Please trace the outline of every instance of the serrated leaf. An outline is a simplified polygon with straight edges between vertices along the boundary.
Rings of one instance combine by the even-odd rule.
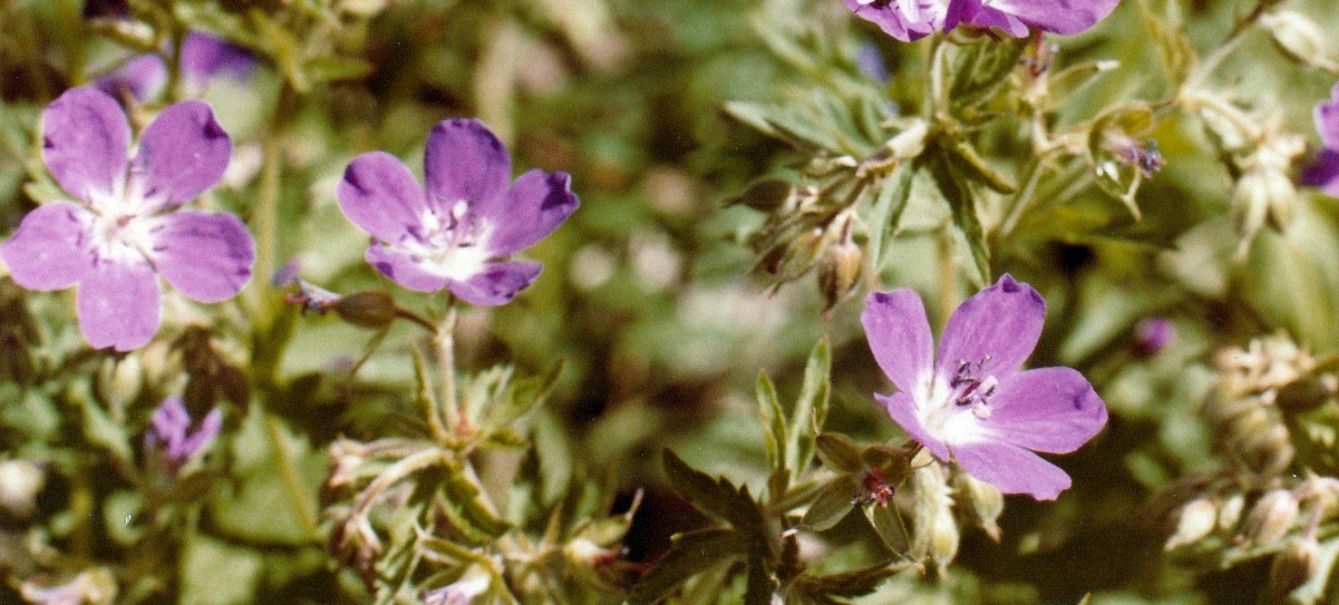
[[[1009,75],[1019,66],[1026,44],[1026,40],[1009,39],[984,41],[961,49],[954,60],[953,78],[951,82],[948,95],[955,109],[959,111],[972,108],[987,100],[1005,83],[1009,81]]]
[[[820,491],[800,522],[806,527],[814,531],[825,531],[837,525],[854,507],[855,500],[858,495],[859,487],[850,476],[843,475],[834,479]]]
[[[825,466],[842,473],[855,473],[863,470],[865,466],[861,457],[862,453],[860,447],[847,435],[840,433],[820,433],[816,439],[817,452],[820,459]]]
[[[554,387],[565,365],[565,360],[559,359],[542,374],[513,381],[501,397],[494,398],[484,415],[483,426],[495,430],[502,430],[544,402]]]
[[[473,530],[490,538],[497,538],[510,529],[511,524],[497,514],[485,499],[482,488],[458,461],[446,458],[441,465],[445,472],[444,490],[449,507],[459,513],[458,520]]]
[[[628,602],[633,605],[651,605],[667,597],[678,587],[693,576],[712,567],[724,559],[748,553],[749,540],[736,531],[722,528],[713,528],[676,535],[672,539],[670,548],[660,560],[636,582],[628,596]]]
[[[931,163],[930,170],[937,186],[950,208],[954,226],[963,239],[974,271],[972,277],[977,286],[984,287],[991,282],[991,274],[988,249],[984,231],[978,215],[974,196],[970,188],[954,170],[951,163],[941,152],[936,161]]]
[[[760,372],[757,379],[755,391],[763,424],[764,439],[769,459],[773,470],[784,470],[786,466],[786,451],[787,433],[786,420],[773,383],[765,372]]]
[[[763,520],[761,511],[757,503],[748,495],[747,488],[737,488],[724,478],[714,479],[707,475],[690,467],[671,450],[665,449],[663,456],[663,465],[669,482],[678,494],[704,512],[726,520],[738,528],[758,528],[762,526]]]
[[[786,452],[788,456],[787,467],[791,469],[793,479],[797,479],[810,464],[814,455],[816,435],[826,418],[830,403],[831,350],[829,340],[825,334],[813,348],[806,364],[804,382],[789,423]]]

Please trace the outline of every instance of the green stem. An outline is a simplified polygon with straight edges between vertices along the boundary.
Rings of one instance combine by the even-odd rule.
[[[263,407],[260,411],[264,421],[266,438],[275,458],[275,463],[279,471],[286,495],[304,531],[313,542],[320,542],[322,538],[319,532],[316,513],[312,508],[310,500],[306,496],[307,492],[293,461],[292,455],[284,441],[279,419]],[[262,405],[258,400],[254,405]]]
[[[439,413],[449,431],[453,431],[465,420],[460,413],[456,390],[454,359],[454,331],[457,319],[454,297],[448,294],[446,313],[442,321],[437,328],[434,339],[441,385],[440,408]]]
[[[280,193],[283,153],[281,142],[281,133],[296,100],[296,93],[286,82],[280,91],[276,106],[262,140],[263,161],[256,201],[256,205],[252,218],[256,243],[256,259],[254,275],[260,276],[251,287],[253,307],[256,319],[256,331],[260,332],[268,328],[274,317],[270,280],[276,268],[278,233],[278,209]]]

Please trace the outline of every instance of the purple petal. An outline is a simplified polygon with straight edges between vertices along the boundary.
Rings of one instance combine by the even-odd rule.
[[[447,286],[448,278],[425,269],[418,258],[410,254],[387,247],[378,242],[372,242],[365,254],[366,261],[389,278],[409,289],[422,292],[436,292]]]
[[[131,174],[138,193],[148,200],[154,209],[177,205],[193,199],[217,183],[227,168],[231,151],[231,143],[228,135],[217,123],[209,106],[202,101],[190,100],[171,105],[154,120],[142,135],[138,154],[132,163]]]
[[[989,400],[990,417],[979,421],[984,434],[999,441],[1038,451],[1052,453],[1067,453],[1076,450],[1100,431],[1107,422],[1107,411],[1103,402],[1086,379],[1076,370],[1063,367],[1051,367],[1020,372],[1001,381],[998,392]]]
[[[190,420],[189,416],[181,399],[176,397],[168,397],[154,412],[151,419],[152,429],[148,436],[150,445],[162,445],[169,458],[173,458],[173,453],[181,451]]]
[[[207,415],[194,433],[184,440],[181,447],[179,461],[183,461],[206,447],[215,439],[221,427],[222,418],[220,409],[215,408]]]
[[[80,200],[90,201],[93,195],[109,196],[116,192],[118,185],[125,176],[127,150],[130,143],[130,130],[121,108],[113,98],[94,88],[80,87],[68,90],[48,106],[43,113],[43,157],[53,177],[67,191]]]
[[[456,119],[439,122],[431,131],[425,149],[425,169],[426,185],[429,196],[440,208],[450,209],[458,201],[463,200],[471,204],[485,204],[492,203],[506,194],[510,176],[510,159],[506,148],[485,125],[475,119]]]
[[[131,60],[118,69],[94,80],[93,85],[98,89],[118,99],[123,99],[123,94],[139,101],[155,97],[163,90],[168,78],[168,71],[161,58],[154,54],[144,54]]]
[[[526,287],[536,279],[542,269],[541,263],[529,261],[516,261],[512,262],[486,264],[480,272],[467,280],[462,281],[452,280],[449,285],[452,293],[474,306],[496,306],[504,304],[513,299],[518,292]]]
[[[1302,171],[1299,180],[1303,185],[1320,189],[1330,196],[1339,197],[1339,150],[1325,149],[1318,154],[1313,162]]]
[[[1314,118],[1317,129],[1326,148],[1333,149],[1339,149],[1339,85],[1335,85],[1331,92],[1331,99],[1327,102],[1323,102],[1317,105],[1314,111]]]
[[[349,164],[337,189],[337,198],[341,209],[349,220],[377,239],[395,244],[412,235],[424,219],[428,206],[423,190],[406,167],[395,156],[378,151],[360,155]]]
[[[1012,445],[990,442],[977,442],[969,444],[955,445],[953,449],[954,457],[962,468],[973,477],[990,484],[1007,494],[1027,494],[1039,500],[1053,500],[1071,485],[1070,477],[1061,469],[1029,451]]]
[[[153,231],[152,259],[159,273],[181,293],[194,300],[207,303],[219,302],[235,296],[250,280],[255,259],[255,245],[250,233],[240,219],[231,214],[180,211],[162,217],[161,222]]]
[[[161,293],[152,267],[144,260],[123,261],[103,257],[81,280],[77,290],[76,307],[80,328],[88,342],[96,349],[111,347],[122,352],[133,350],[147,343],[158,330],[161,308]]]
[[[530,246],[549,234],[570,216],[579,207],[579,200],[570,190],[570,176],[564,172],[549,173],[539,170],[531,170],[520,176],[505,197],[489,202],[480,202],[474,213],[475,218],[485,223],[484,231],[487,235],[486,247],[493,256],[507,256]]]
[[[209,79],[218,76],[230,76],[241,79],[250,75],[256,63],[254,56],[247,50],[214,35],[196,31],[187,34],[182,44],[181,67],[183,75],[199,83],[203,83]]]
[[[960,7],[955,16],[954,23],[963,22],[979,28],[995,28],[1017,38],[1026,37],[1029,33],[1028,26],[1019,18],[990,6],[985,6],[978,0],[966,0],[957,3]]]
[[[982,372],[1001,379],[1017,370],[1031,353],[1039,339],[1044,321],[1046,305],[1042,297],[1026,283],[1017,282],[1006,273],[996,283],[968,299],[955,310],[942,334],[939,350],[937,375],[941,377],[953,377],[960,362],[982,363]]]
[[[983,13],[995,10],[1016,17],[1031,26],[1049,32],[1066,35],[1079,33],[1088,29],[1109,15],[1119,3],[1119,0],[993,0]]]
[[[63,289],[74,285],[92,265],[92,255],[86,246],[89,228],[94,216],[86,209],[70,202],[52,202],[40,206],[24,217],[15,235],[0,245],[0,257],[9,267],[13,281],[26,289],[46,291]]]
[[[873,292],[868,296],[866,307],[861,317],[870,348],[880,367],[902,393],[918,393],[928,386],[933,368],[934,342],[921,298],[913,290],[902,288],[885,293]]]
[[[911,396],[903,392],[899,392],[889,396],[876,394],[875,399],[883,405],[893,420],[914,440],[931,451],[939,459],[947,462],[950,458],[948,448],[944,442],[934,437],[921,423],[916,412],[915,403]]]
[[[913,41],[932,33],[935,29],[935,24],[927,21],[913,21],[908,19],[894,3],[881,3],[877,2],[867,3],[863,5],[858,0],[843,0],[848,8],[857,16],[878,25],[883,31],[896,39],[905,42]]]

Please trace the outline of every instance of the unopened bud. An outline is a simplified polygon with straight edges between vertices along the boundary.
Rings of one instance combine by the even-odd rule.
[[[1218,516],[1218,528],[1222,531],[1231,531],[1237,524],[1240,520],[1245,506],[1245,497],[1240,493],[1233,493],[1224,500],[1219,507]]]
[[[851,293],[857,285],[863,270],[864,260],[863,250],[852,241],[849,233],[850,223],[844,228],[848,233],[838,242],[828,247],[820,260],[818,270],[818,285],[826,300],[825,311],[832,308]]]
[[[916,119],[888,142],[886,146],[893,159],[909,159],[917,157],[923,152],[928,131],[928,125],[924,120]]]
[[[1330,55],[1325,42],[1326,36],[1316,23],[1302,14],[1288,10],[1266,12],[1260,19],[1259,24],[1271,34],[1275,47],[1288,58],[1301,65],[1329,71],[1336,70],[1336,63]]]
[[[1268,602],[1283,602],[1287,595],[1313,577],[1317,571],[1319,545],[1312,535],[1292,539],[1274,558],[1271,564],[1267,588]]]
[[[1255,504],[1243,525],[1241,536],[1252,545],[1270,544],[1276,542],[1288,534],[1299,514],[1299,502],[1290,490],[1276,489],[1265,494]]]
[[[912,552],[918,556],[928,556],[936,538],[935,533],[942,530],[935,526],[942,523],[940,517],[952,515],[951,503],[941,464],[934,463],[918,468],[910,474],[908,485],[913,501],[911,514],[912,528]]]
[[[954,473],[952,483],[955,499],[963,515],[975,525],[980,528],[994,541],[999,541],[1001,531],[997,522],[1004,509],[1004,499],[1000,490],[994,486],[974,478],[965,472],[959,471]]]
[[[143,383],[143,370],[137,355],[129,355],[119,360],[107,359],[99,369],[97,382],[101,396],[113,409],[122,409],[138,395]]]
[[[766,177],[754,181],[748,185],[744,192],[726,201],[727,205],[742,204],[759,211],[770,213],[782,208],[794,199],[796,192],[796,188],[794,184],[787,180],[775,177]]]
[[[382,291],[364,291],[342,296],[334,303],[333,308],[342,319],[354,325],[371,329],[383,329],[395,320],[397,311],[393,298],[389,293]]]
[[[25,460],[0,460],[0,509],[17,518],[26,518],[34,512],[36,498],[45,483],[45,476],[40,466]]]
[[[475,602],[476,598],[488,591],[492,581],[491,575],[477,563],[469,567],[461,577],[447,586],[427,591],[423,595],[423,601],[425,605],[469,605]]]
[[[1138,323],[1135,329],[1135,345],[1139,354],[1146,356],[1155,355],[1170,346],[1176,340],[1176,332],[1174,324],[1169,320],[1163,317],[1150,317]]]
[[[1176,529],[1164,545],[1164,550],[1170,551],[1183,546],[1195,543],[1209,535],[1215,528],[1218,514],[1217,507],[1213,501],[1206,497],[1199,497],[1182,506],[1177,513],[1177,522]]]
[[[930,528],[927,554],[930,560],[936,564],[940,576],[945,576],[947,566],[955,559],[960,543],[960,532],[953,514],[947,510],[943,510],[935,517]]]
[[[1232,195],[1231,219],[1242,242],[1237,255],[1242,256],[1266,222],[1277,229],[1282,229],[1292,222],[1297,195],[1296,188],[1286,172],[1273,169],[1256,169],[1247,171],[1237,182]]]

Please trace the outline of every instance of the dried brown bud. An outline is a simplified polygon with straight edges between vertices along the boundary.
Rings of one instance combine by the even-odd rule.
[[[389,293],[381,291],[364,291],[340,297],[333,307],[336,312],[343,320],[358,326],[373,329],[383,329],[396,319],[396,308],[393,298]]]
[[[1249,543],[1255,545],[1274,543],[1286,536],[1293,526],[1299,514],[1299,502],[1289,489],[1275,489],[1263,495],[1255,504],[1242,526],[1241,537]]]
[[[848,237],[828,247],[820,261],[818,269],[818,285],[826,300],[825,311],[832,308],[851,293],[856,287],[863,270],[864,260],[863,250]]]
[[[1176,529],[1164,545],[1164,550],[1170,551],[1183,546],[1195,543],[1206,537],[1215,529],[1218,513],[1218,507],[1209,497],[1199,497],[1183,505],[1177,512],[1177,522]]]

